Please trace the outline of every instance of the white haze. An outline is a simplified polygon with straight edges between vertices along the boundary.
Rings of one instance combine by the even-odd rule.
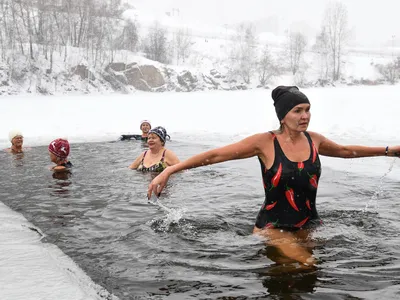
[[[325,8],[332,0],[305,0],[301,1],[285,0],[278,1],[266,0],[231,1],[227,0],[210,0],[196,1],[174,0],[126,0],[136,7],[138,15],[146,16],[146,20],[163,19],[166,15],[166,11],[170,13],[174,20],[190,27],[200,27],[205,24],[212,26],[218,26],[223,27],[225,23],[229,26],[245,21],[254,22],[260,20],[270,20],[274,34],[283,35],[286,29],[301,29],[306,35],[315,33],[319,31],[323,20]],[[351,0],[349,1],[339,1],[346,6],[348,13],[348,24],[352,34],[350,40],[352,44],[371,46],[383,46],[391,41],[393,35],[400,39],[400,29],[394,25],[400,5],[396,0],[367,1],[359,0]]]

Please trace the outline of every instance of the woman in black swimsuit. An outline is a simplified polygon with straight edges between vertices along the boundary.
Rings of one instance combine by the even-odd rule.
[[[316,197],[318,184],[321,173],[321,164],[318,155],[346,158],[381,156],[400,156],[400,146],[387,147],[348,146],[337,144],[318,133],[306,131],[310,121],[310,103],[308,99],[297,87],[280,86],[271,91],[277,116],[281,127],[277,130],[253,135],[233,144],[196,155],[180,163],[168,168],[152,180],[148,190],[148,198],[154,192],[158,197],[166,184],[170,175],[183,170],[233,160],[257,156],[260,162],[265,194],[265,200],[256,219],[253,233],[266,237],[269,243],[279,249],[281,254],[307,266],[316,264],[311,252],[300,243],[308,239],[311,228],[321,224],[316,208]]]
[[[159,126],[154,128],[149,131],[147,143],[150,150],[147,150],[142,153],[136,159],[129,167],[131,169],[136,169],[143,172],[162,172],[166,167],[174,165],[180,162],[178,158],[172,150],[168,150],[164,147],[168,135],[164,127]]]

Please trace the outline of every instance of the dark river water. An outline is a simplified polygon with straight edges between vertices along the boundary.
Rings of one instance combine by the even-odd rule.
[[[0,153],[0,199],[12,209],[19,212],[46,234],[44,242],[53,243],[69,256],[96,282],[121,299],[400,299],[400,194],[399,183],[384,177],[361,176],[324,167],[319,187],[317,206],[324,223],[313,235],[313,252],[319,263],[314,270],[299,271],[294,263],[279,265],[272,260],[274,253],[261,239],[251,235],[256,216],[264,198],[259,164],[256,158],[224,163],[183,172],[173,176],[159,201],[147,201],[146,192],[152,175],[130,170],[126,168],[145,147],[139,142],[108,142],[71,145],[71,160],[74,165],[71,177],[57,180],[49,170],[50,163],[46,147],[34,147],[21,158],[5,153]],[[210,143],[202,143],[200,138],[196,143],[172,141],[166,145],[182,159],[210,148]]]

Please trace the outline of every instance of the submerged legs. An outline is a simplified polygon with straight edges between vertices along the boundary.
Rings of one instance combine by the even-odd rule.
[[[310,231],[308,230],[302,229],[294,232],[290,232],[279,229],[263,229],[254,228],[253,233],[268,239],[267,244],[275,247],[279,250],[282,255],[286,257],[294,260],[301,263],[304,267],[310,266],[314,266],[316,262],[315,258],[312,255],[311,250],[307,247],[302,245],[309,240]],[[281,257],[280,262],[284,261],[286,259],[281,260]]]

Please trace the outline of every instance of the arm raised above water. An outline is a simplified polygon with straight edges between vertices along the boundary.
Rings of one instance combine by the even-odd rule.
[[[260,147],[265,139],[265,134],[256,134],[246,138],[236,143],[204,152],[191,157],[186,160],[167,168],[161,173],[153,179],[148,188],[148,198],[150,198],[153,192],[154,192],[158,197],[167,183],[170,176],[175,173],[184,170],[223,162],[231,160],[242,159],[260,155],[261,153]]]

